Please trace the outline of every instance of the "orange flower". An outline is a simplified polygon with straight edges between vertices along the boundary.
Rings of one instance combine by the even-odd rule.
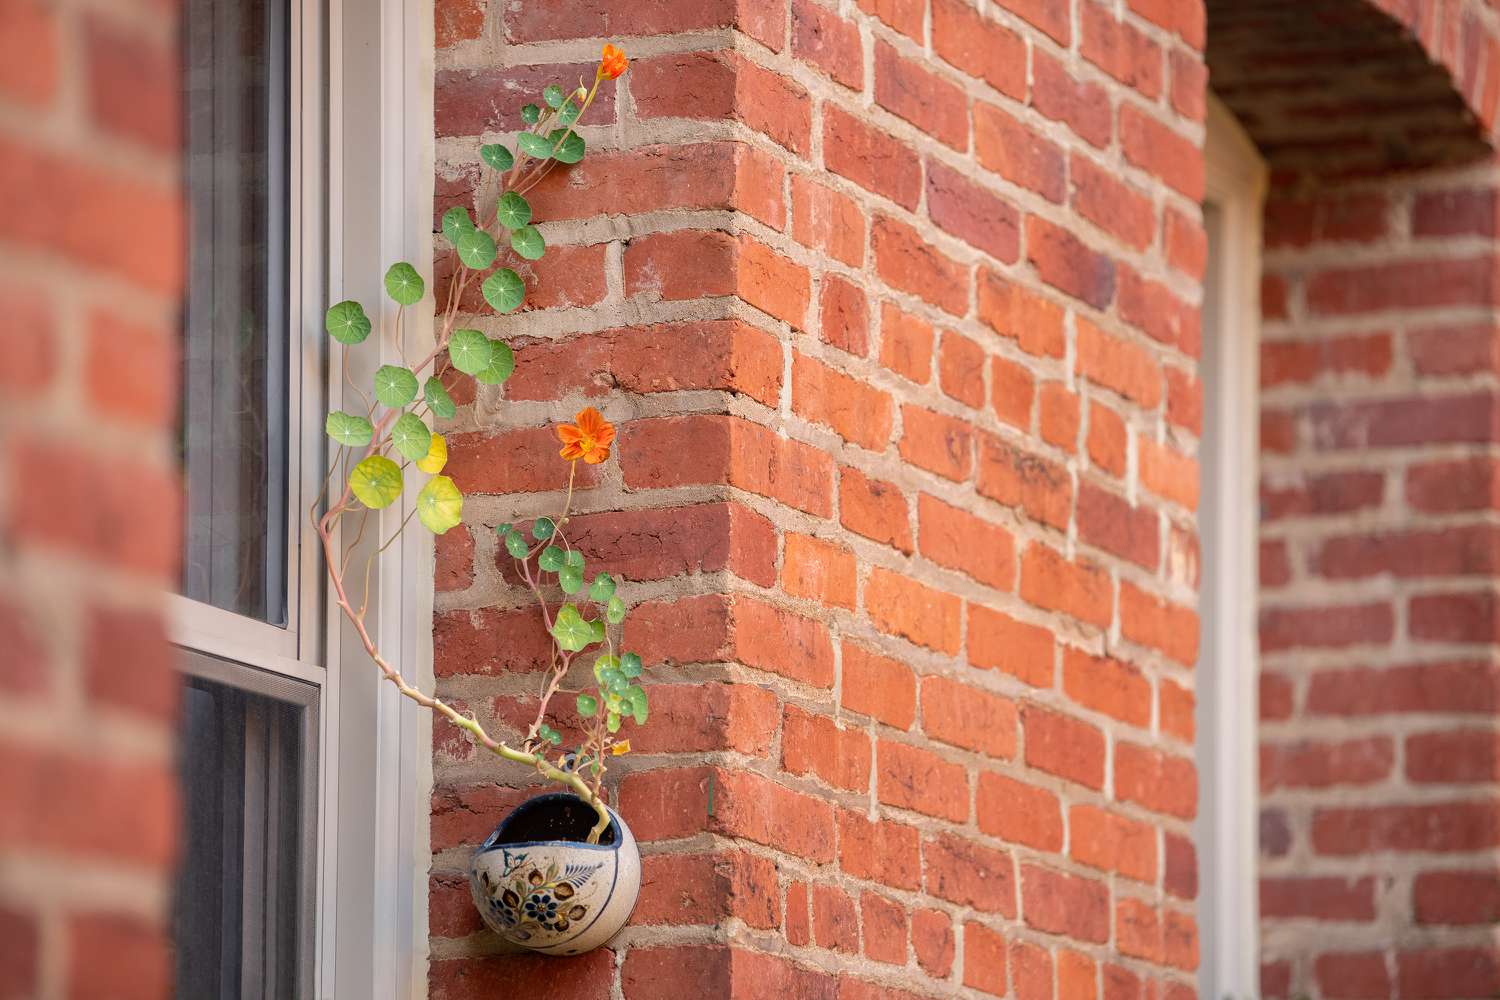
[[[598,78],[616,79],[627,70],[627,58],[622,50],[610,44],[604,44],[601,61],[596,74]]]
[[[564,446],[560,452],[561,457],[568,460],[582,459],[588,464],[599,464],[610,458],[610,446],[615,437],[615,428],[604,419],[597,409],[589,406],[575,415],[576,424],[561,425],[558,429],[558,435]]]

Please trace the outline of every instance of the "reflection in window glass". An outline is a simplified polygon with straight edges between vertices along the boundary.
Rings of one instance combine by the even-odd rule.
[[[183,11],[185,150],[184,175],[189,213],[187,290],[183,332],[183,403],[180,439],[186,494],[183,591],[188,597],[274,624],[286,623],[288,275],[287,0],[188,0]]]

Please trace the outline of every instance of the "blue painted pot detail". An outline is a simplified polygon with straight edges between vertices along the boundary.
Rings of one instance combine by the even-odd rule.
[[[598,816],[586,801],[567,793],[553,793],[528,800],[509,815],[474,854],[470,866],[471,895],[486,924],[502,938],[524,948],[548,954],[577,955],[603,945],[623,927],[635,905],[640,883],[640,861],[637,843],[625,822],[611,809],[611,824],[596,846],[582,841]]]

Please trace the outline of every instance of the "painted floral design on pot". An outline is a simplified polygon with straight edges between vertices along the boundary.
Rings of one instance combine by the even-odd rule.
[[[627,922],[639,891],[640,863],[636,842],[626,823],[611,809],[611,823],[597,845],[583,842],[597,815],[588,803],[568,793],[553,793],[528,800],[511,813],[476,852],[470,864],[471,895],[486,924],[502,938],[524,948],[550,954],[575,955],[606,943]]]

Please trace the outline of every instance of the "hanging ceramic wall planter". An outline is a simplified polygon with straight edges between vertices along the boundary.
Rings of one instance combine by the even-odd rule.
[[[634,907],[640,884],[640,856],[634,836],[619,815],[610,809],[611,823],[596,845],[585,841],[598,816],[586,801],[568,793],[552,793],[528,800],[511,813],[476,852],[470,864],[471,894],[486,924],[504,939],[526,949],[554,955],[577,955],[603,945],[626,923]]]

